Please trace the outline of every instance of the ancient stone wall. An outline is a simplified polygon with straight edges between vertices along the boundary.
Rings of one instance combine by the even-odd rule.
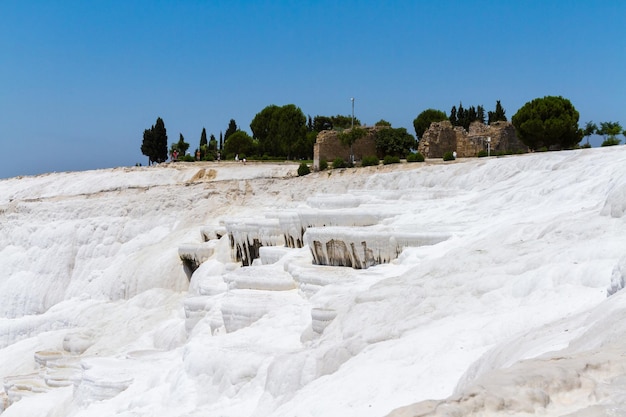
[[[509,122],[498,121],[488,125],[478,122],[471,123],[468,133],[463,127],[454,126],[448,121],[432,123],[419,142],[418,151],[428,158],[441,158],[447,152],[456,152],[458,157],[476,157],[481,150],[487,150],[489,145],[492,152],[517,151],[527,151],[527,147],[518,140],[513,125]]]
[[[330,165],[338,156],[348,162],[350,158],[350,147],[342,145],[338,138],[338,131],[332,130],[328,130],[318,133],[314,147],[314,169],[319,170],[319,160],[325,159]],[[353,145],[353,150],[355,161],[359,161],[365,156],[377,155],[375,140],[374,136],[376,131],[382,127],[360,127],[367,130],[368,134],[364,137],[356,141]]]

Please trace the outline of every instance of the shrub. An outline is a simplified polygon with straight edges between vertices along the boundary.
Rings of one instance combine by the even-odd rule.
[[[418,152],[416,153],[411,153],[406,157],[407,162],[423,162],[426,160],[425,159],[424,155]]]
[[[342,158],[338,157],[339,158],[335,158],[332,164],[333,168],[333,169],[344,168],[348,167],[348,163]]]
[[[452,152],[449,151],[449,152],[444,153],[443,158],[444,161],[450,161],[455,160],[455,158]]]
[[[308,174],[311,172],[309,167],[306,163],[302,162],[299,166],[298,171],[298,176],[303,176]]]
[[[195,158],[193,156],[189,155],[185,155],[181,157],[180,156],[178,160],[180,161],[189,162],[195,162]]]
[[[582,145],[581,144],[581,148],[585,149],[587,148],[591,148],[592,146],[590,145],[592,144],[586,143]]]
[[[319,165],[319,170],[322,171],[326,170],[328,167],[328,163],[326,159],[321,159]]]
[[[215,156],[211,153],[206,153],[202,160],[205,161],[213,161],[215,160]]]
[[[386,155],[383,160],[383,164],[386,165],[391,164],[400,163],[400,158],[396,156]]]
[[[487,157],[488,155],[488,151],[484,150],[480,150],[478,153],[477,157],[481,158],[482,157]]]
[[[601,145],[602,147],[609,146],[613,146],[621,144],[619,143],[622,141],[616,138],[609,138],[605,140],[604,140]]]
[[[375,166],[379,165],[379,161],[380,162],[377,156],[366,156],[364,157],[363,157],[361,162],[361,166],[365,167],[366,166]]]

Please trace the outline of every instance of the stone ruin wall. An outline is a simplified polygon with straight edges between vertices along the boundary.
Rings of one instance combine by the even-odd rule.
[[[418,151],[428,158],[441,158],[447,152],[456,152],[458,157],[476,157],[481,150],[487,150],[487,138],[491,137],[491,152],[512,151],[528,151],[527,147],[517,139],[514,126],[509,122],[499,121],[488,125],[478,122],[473,122],[469,128],[469,132],[462,127],[454,126],[448,121],[432,123],[418,144]]]
[[[338,138],[338,131],[332,130],[326,130],[318,133],[314,147],[314,160],[313,165],[315,170],[319,170],[319,164],[320,160],[325,159],[329,165],[338,157],[342,158],[348,162],[350,158],[350,147],[342,145]],[[355,161],[360,161],[365,156],[370,156],[377,155],[376,146],[374,136],[375,132],[382,127],[361,127],[369,132],[366,136],[356,141],[353,145],[353,150]]]

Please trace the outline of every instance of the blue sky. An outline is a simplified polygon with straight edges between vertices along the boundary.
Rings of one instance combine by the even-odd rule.
[[[0,0],[0,143],[6,154],[0,166],[0,178],[49,172],[147,164],[140,150],[143,130],[155,123],[157,116],[164,119],[170,143],[177,141],[181,132],[195,150],[203,127],[218,137],[232,118],[250,134],[249,122],[267,105],[295,104],[307,115],[351,114],[351,97],[355,97],[355,116],[368,125],[383,119],[414,134],[412,121],[423,109],[436,108],[448,112],[453,105],[482,105],[490,111],[500,99],[509,118],[527,101],[548,95],[561,95],[571,100],[579,112],[581,125],[588,121],[617,121],[626,126],[626,83],[623,77],[626,60],[626,1],[315,1],[60,1]]]

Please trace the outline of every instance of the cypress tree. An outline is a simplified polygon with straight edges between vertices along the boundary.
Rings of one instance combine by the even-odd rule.
[[[483,106],[481,105],[480,104],[477,108],[477,116],[476,120],[480,121],[483,125],[485,122],[485,111]]]
[[[467,116],[465,121],[464,122],[463,127],[467,130],[469,130],[469,125],[474,121],[477,119],[477,114],[476,109],[474,106],[470,106],[467,112]]]
[[[217,151],[217,142],[215,136],[212,134],[211,134],[208,146],[208,149],[213,151]]]
[[[201,134],[200,142],[198,150],[200,151],[200,159],[204,159],[208,145],[207,137],[206,133],[206,129],[203,127]]]
[[[202,147],[202,145],[208,145],[206,130],[204,127],[203,127],[200,140],[200,147]]]
[[[490,124],[497,121],[507,121],[507,118],[505,114],[505,111],[501,105],[500,100],[497,100],[495,112],[488,112],[488,124]]]
[[[456,106],[453,105],[450,112],[449,120],[453,126],[456,126],[458,122],[457,117],[457,111]]]
[[[143,139],[141,150],[144,155],[148,156],[149,160],[149,164],[165,162],[167,159],[167,135],[163,120],[159,116],[155,124],[149,129],[144,130]]]
[[[231,119],[229,123],[229,125],[224,135],[224,141],[226,141],[230,135],[231,135],[237,131],[239,130],[234,119]]]
[[[466,116],[466,111],[463,107],[463,106],[461,101],[458,109],[457,112],[457,122],[456,126],[463,126]]]

